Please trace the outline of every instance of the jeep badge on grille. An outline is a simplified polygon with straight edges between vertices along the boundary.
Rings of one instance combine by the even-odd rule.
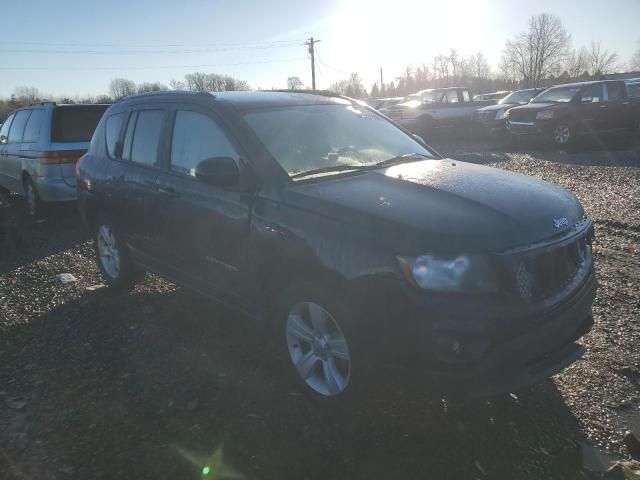
[[[563,217],[559,218],[554,218],[553,221],[555,228],[560,228],[569,224],[568,220],[566,217]]]

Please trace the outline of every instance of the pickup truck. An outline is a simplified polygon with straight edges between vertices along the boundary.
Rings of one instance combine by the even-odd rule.
[[[408,97],[406,102],[379,110],[385,115],[410,131],[419,135],[426,136],[438,129],[464,126],[471,123],[475,111],[479,108],[494,104],[496,101],[473,101],[471,93],[468,88],[453,87],[445,88],[422,90]]]
[[[598,135],[614,132],[627,132],[634,135],[640,127],[640,98],[630,96],[624,81],[606,80],[566,84],[550,88],[533,99],[529,104],[512,108],[505,112],[506,127],[512,135],[533,136],[549,140],[559,147],[571,146],[581,135]]]

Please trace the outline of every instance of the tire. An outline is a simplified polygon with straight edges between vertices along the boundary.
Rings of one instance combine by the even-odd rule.
[[[351,313],[346,302],[339,295],[329,292],[327,289],[306,284],[300,284],[292,287],[283,295],[275,311],[274,340],[283,359],[283,366],[295,382],[301,385],[306,395],[318,401],[333,402],[356,398],[366,382],[361,370],[364,360],[355,335],[357,320]]]
[[[36,186],[30,176],[26,176],[23,181],[24,195],[25,193],[26,208],[28,216],[33,219],[40,219],[46,217],[46,207],[40,196]]]
[[[556,147],[567,148],[571,146],[575,143],[576,132],[574,126],[568,123],[561,122],[554,125],[551,130],[551,140]]]
[[[100,216],[95,224],[93,229],[94,249],[95,258],[99,268],[105,280],[110,287],[118,289],[128,289],[135,283],[136,277],[129,250],[111,221],[105,216]]]

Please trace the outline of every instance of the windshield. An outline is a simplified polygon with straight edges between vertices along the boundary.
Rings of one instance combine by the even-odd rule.
[[[421,98],[423,102],[427,103],[430,102],[439,102],[442,100],[443,92],[439,90],[434,91],[426,92],[425,92],[421,94],[420,98]]]
[[[504,98],[498,103],[502,104],[513,104],[528,103],[534,95],[534,90],[526,90],[524,91],[520,91],[514,92],[510,94]]]
[[[571,101],[580,90],[580,87],[566,87],[562,88],[554,88],[547,90],[536,97],[530,103],[567,103]]]
[[[274,158],[290,176],[305,172],[321,169],[370,166],[383,161],[411,153],[433,158],[433,154],[410,136],[380,116],[367,110],[349,105],[310,105],[252,111],[243,115],[246,121]]]

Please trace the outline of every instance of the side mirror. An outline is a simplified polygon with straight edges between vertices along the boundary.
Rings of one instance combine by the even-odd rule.
[[[590,97],[586,96],[581,98],[581,103],[585,104],[586,103],[592,103],[593,101],[593,97]]]
[[[416,134],[412,134],[413,138],[417,140],[419,142],[423,144],[426,144],[425,140],[420,136]]]
[[[203,160],[196,166],[195,175],[198,179],[205,183],[216,186],[231,186],[238,183],[240,174],[238,166],[235,160],[230,157],[214,157]]]
[[[0,144],[6,144],[8,140],[8,137],[4,135],[3,135],[1,136],[0,137]]]

